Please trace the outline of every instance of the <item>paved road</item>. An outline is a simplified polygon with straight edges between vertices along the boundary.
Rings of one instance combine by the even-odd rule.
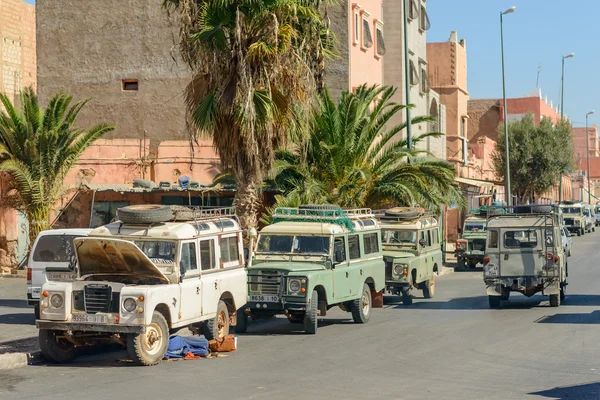
[[[0,343],[24,338],[37,336],[37,331],[35,327],[35,318],[33,312],[33,307],[27,305],[26,288],[26,280],[15,278],[0,278]]]
[[[307,336],[295,331],[294,326],[281,319],[250,327],[248,334],[239,337],[239,350],[225,358],[192,361],[166,362],[152,368],[134,367],[119,360],[127,356],[120,351],[82,357],[69,366],[32,366],[7,372],[0,372],[0,399],[41,399],[84,398],[89,400],[158,398],[203,399],[469,399],[600,399],[600,270],[597,261],[600,233],[576,238],[573,256],[569,260],[570,283],[567,302],[559,308],[549,308],[547,298],[538,296],[528,299],[516,293],[503,310],[489,310],[480,273],[471,272],[450,274],[439,278],[435,300],[416,299],[410,308],[388,301],[384,309],[375,310],[368,325],[356,325],[350,322],[347,314],[337,311],[321,322],[316,336]]]

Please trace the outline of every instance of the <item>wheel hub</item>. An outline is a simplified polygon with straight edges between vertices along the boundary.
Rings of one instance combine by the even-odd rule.
[[[162,342],[162,336],[160,332],[160,328],[155,324],[151,324],[147,329],[145,334],[144,343],[143,341],[145,351],[150,354],[155,354],[160,350]]]
[[[218,330],[218,336],[221,338],[225,336],[226,316],[224,312],[220,312],[218,316],[217,326]]]

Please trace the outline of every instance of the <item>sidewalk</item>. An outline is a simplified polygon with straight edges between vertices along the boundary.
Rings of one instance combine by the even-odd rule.
[[[27,305],[26,294],[26,280],[21,278],[16,278],[0,277],[0,370],[16,368],[28,365],[28,353],[37,353],[38,348],[37,333],[33,308]]]

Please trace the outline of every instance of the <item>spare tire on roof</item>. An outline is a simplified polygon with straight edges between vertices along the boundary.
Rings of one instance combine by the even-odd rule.
[[[395,207],[385,211],[385,216],[390,217],[401,219],[412,219],[417,217],[426,211],[423,209],[418,209],[406,207]]]
[[[173,219],[173,211],[169,206],[159,205],[133,205],[117,209],[118,218],[124,223],[137,224],[149,224],[169,221]]]

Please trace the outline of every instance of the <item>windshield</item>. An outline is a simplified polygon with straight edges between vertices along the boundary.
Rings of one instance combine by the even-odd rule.
[[[383,242],[390,244],[401,244],[416,245],[417,233],[416,231],[396,230],[383,230]]]
[[[596,206],[595,209],[595,214],[599,214],[600,212],[600,206]]]
[[[563,213],[568,214],[581,214],[581,208],[579,207],[562,207]]]
[[[590,213],[588,209],[584,209],[583,213],[584,215],[585,216],[590,216]]]
[[[70,235],[66,235],[48,235],[40,237],[40,238],[33,252],[33,261],[40,262],[57,262],[68,263],[73,252],[73,240],[80,236]]]
[[[257,246],[257,253],[272,253],[315,254],[329,254],[330,246],[330,236],[308,236],[276,235],[260,235]]]
[[[173,265],[175,261],[176,247],[175,242],[167,241],[134,241],[135,245],[139,247],[143,252],[154,264],[161,265]]]
[[[474,232],[485,231],[486,229],[486,224],[483,222],[468,222],[470,223],[465,223],[464,230],[464,232]]]
[[[534,230],[520,230],[516,231],[506,231],[504,234],[504,246],[507,248],[532,248],[536,247],[537,243],[537,232]]]

